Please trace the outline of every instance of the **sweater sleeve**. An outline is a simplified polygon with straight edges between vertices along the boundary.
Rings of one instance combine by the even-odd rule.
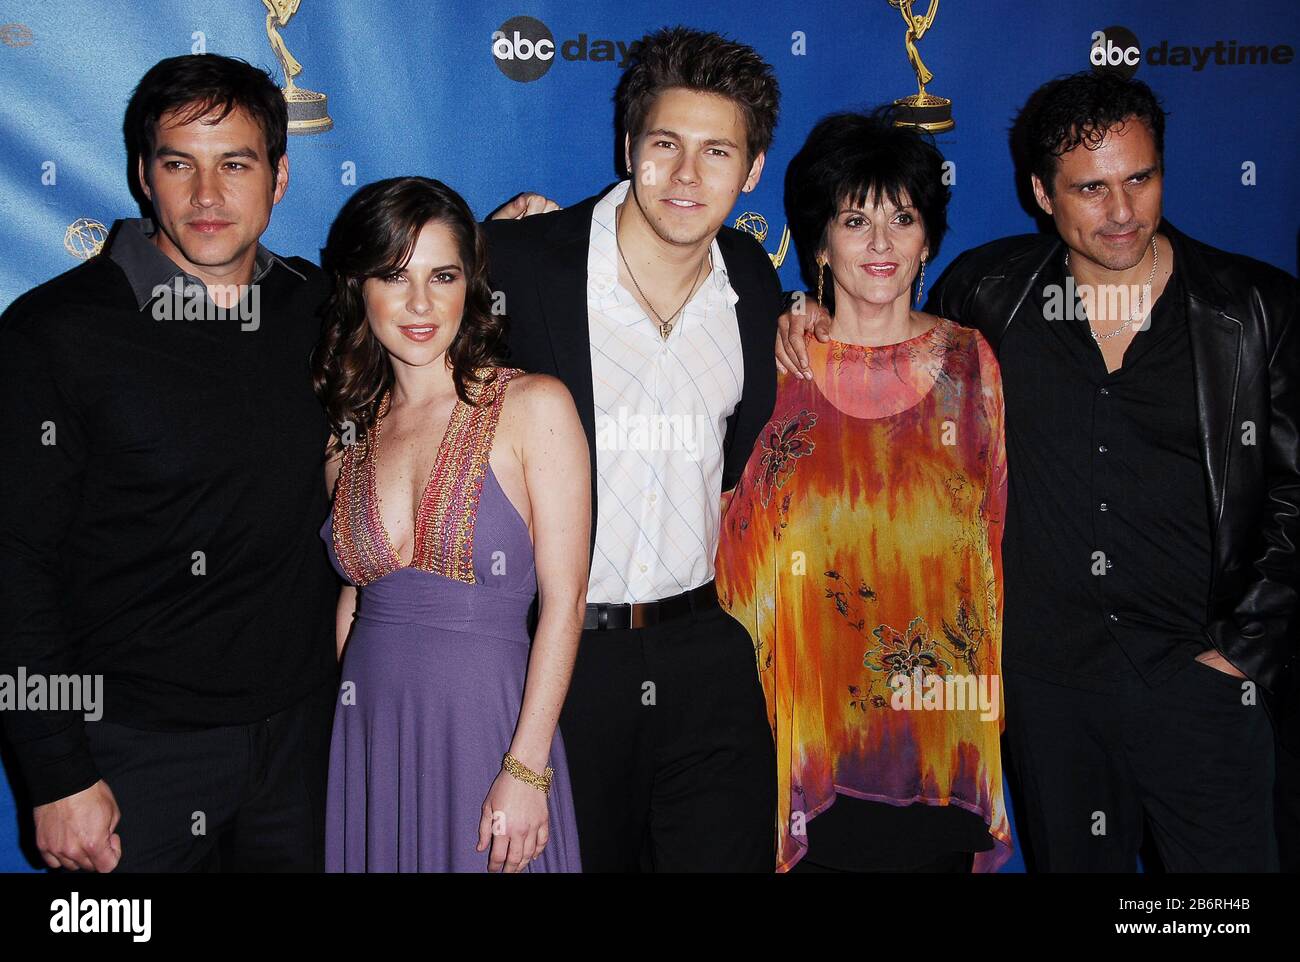
[[[46,319],[20,315],[21,301],[0,318],[0,422],[0,448],[6,455],[0,474],[0,673],[16,679],[21,668],[27,676],[44,675],[48,684],[52,676],[76,673],[76,645],[66,626],[60,600],[61,544],[77,513],[89,449],[83,421],[71,397],[69,386],[58,373],[60,359],[39,327]],[[34,805],[44,804],[88,788],[100,778],[86,742],[84,717],[77,711],[27,708],[25,691],[15,691],[16,702],[0,711],[0,718]]]

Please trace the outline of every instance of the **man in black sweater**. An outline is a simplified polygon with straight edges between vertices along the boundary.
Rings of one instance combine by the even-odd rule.
[[[102,676],[103,703],[90,712],[28,698],[0,713],[34,812],[37,846],[50,867],[93,870],[318,870],[322,863],[325,778],[336,675],[332,613],[338,588],[317,535],[328,506],[321,465],[329,428],[311,389],[308,367],[326,287],[321,270],[298,258],[279,259],[258,242],[288,182],[286,101],[269,76],[241,61],[207,54],[164,59],[144,76],[128,108],[126,132],[155,219],[121,221],[101,255],[20,297],[0,319],[0,447],[6,454],[0,484],[0,673],[48,684],[59,676]]]

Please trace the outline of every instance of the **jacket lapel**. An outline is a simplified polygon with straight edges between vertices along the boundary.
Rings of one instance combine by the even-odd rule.
[[[1175,269],[1180,272],[1185,293],[1184,306],[1193,361],[1197,414],[1202,458],[1211,505],[1211,525],[1216,534],[1223,511],[1240,373],[1243,324],[1225,311],[1221,291],[1207,286],[1205,279],[1213,276],[1178,231],[1165,221],[1160,228],[1170,238],[1175,250]]]
[[[748,448],[741,450],[734,439],[755,436],[770,416],[775,397],[775,366],[772,356],[776,329],[771,304],[764,304],[761,281],[753,277],[735,249],[733,236],[723,229],[717,238],[730,283],[738,298],[734,306],[742,350],[742,396],[735,412],[728,418],[724,440],[724,464],[723,491],[735,485],[750,455]],[[764,378],[771,382],[770,390],[764,390],[762,382]]]
[[[545,322],[555,364],[555,373],[570,390],[593,455],[593,473],[595,445],[594,402],[587,300],[587,269],[591,216],[599,197],[593,197],[567,210],[546,236],[547,243],[539,255],[535,273],[540,307]]]

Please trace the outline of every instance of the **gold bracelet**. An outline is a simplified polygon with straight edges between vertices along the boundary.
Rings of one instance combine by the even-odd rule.
[[[503,767],[513,777],[541,791],[549,797],[549,791],[554,768],[546,766],[543,774],[539,775],[520,763],[513,755],[507,752],[503,760]]]

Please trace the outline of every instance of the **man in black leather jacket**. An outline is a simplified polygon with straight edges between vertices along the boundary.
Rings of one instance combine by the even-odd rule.
[[[1151,91],[1140,82],[1085,73],[1051,82],[1034,95],[1022,119],[1035,199],[1057,232],[994,241],[957,257],[930,297],[930,311],[979,329],[998,353],[1005,394],[1010,497],[1003,545],[1006,595],[1003,660],[1009,750],[1021,840],[1033,870],[1133,871],[1145,829],[1169,871],[1275,871],[1273,729],[1292,730],[1300,550],[1300,350],[1295,279],[1274,267],[1209,247],[1181,233],[1161,217],[1164,114]],[[1278,745],[1279,775],[1290,776],[1295,757]],[[1283,810],[1294,807],[1295,790],[1279,782]],[[1294,824],[1285,812],[1278,825],[1285,835]]]
[[[1006,395],[1012,507],[1008,521],[1005,643],[1008,746],[1027,809],[1021,819],[1032,862],[1041,869],[1131,869],[1144,814],[1166,866],[1174,870],[1265,870],[1275,867],[1268,837],[1271,779],[1263,701],[1270,700],[1277,724],[1294,728],[1288,692],[1295,684],[1297,587],[1300,573],[1300,352],[1295,279],[1263,263],[1214,249],[1182,234],[1160,216],[1159,107],[1142,84],[1084,74],[1049,87],[1027,124],[1031,148],[1041,139],[1034,195],[1059,232],[992,242],[957,258],[933,295],[935,313],[978,327],[999,353]],[[1103,296],[1070,321],[1065,289],[1053,322],[1053,285],[1120,289],[1153,278],[1156,300],[1144,327],[1104,319]],[[1078,143],[1051,162],[1050,143],[1062,146],[1091,114],[1110,112],[1098,146]],[[1285,852],[1289,851],[1294,788],[1278,793]],[[1292,755],[1280,744],[1277,759],[1283,778],[1291,776]],[[1063,468],[1087,475],[1074,486],[1055,475]],[[1047,538],[1036,521],[1077,534]],[[1049,556],[1062,547],[1072,553],[1067,562]],[[1072,337],[1090,325],[1093,337]],[[1100,562],[1085,574],[1081,561]]]

